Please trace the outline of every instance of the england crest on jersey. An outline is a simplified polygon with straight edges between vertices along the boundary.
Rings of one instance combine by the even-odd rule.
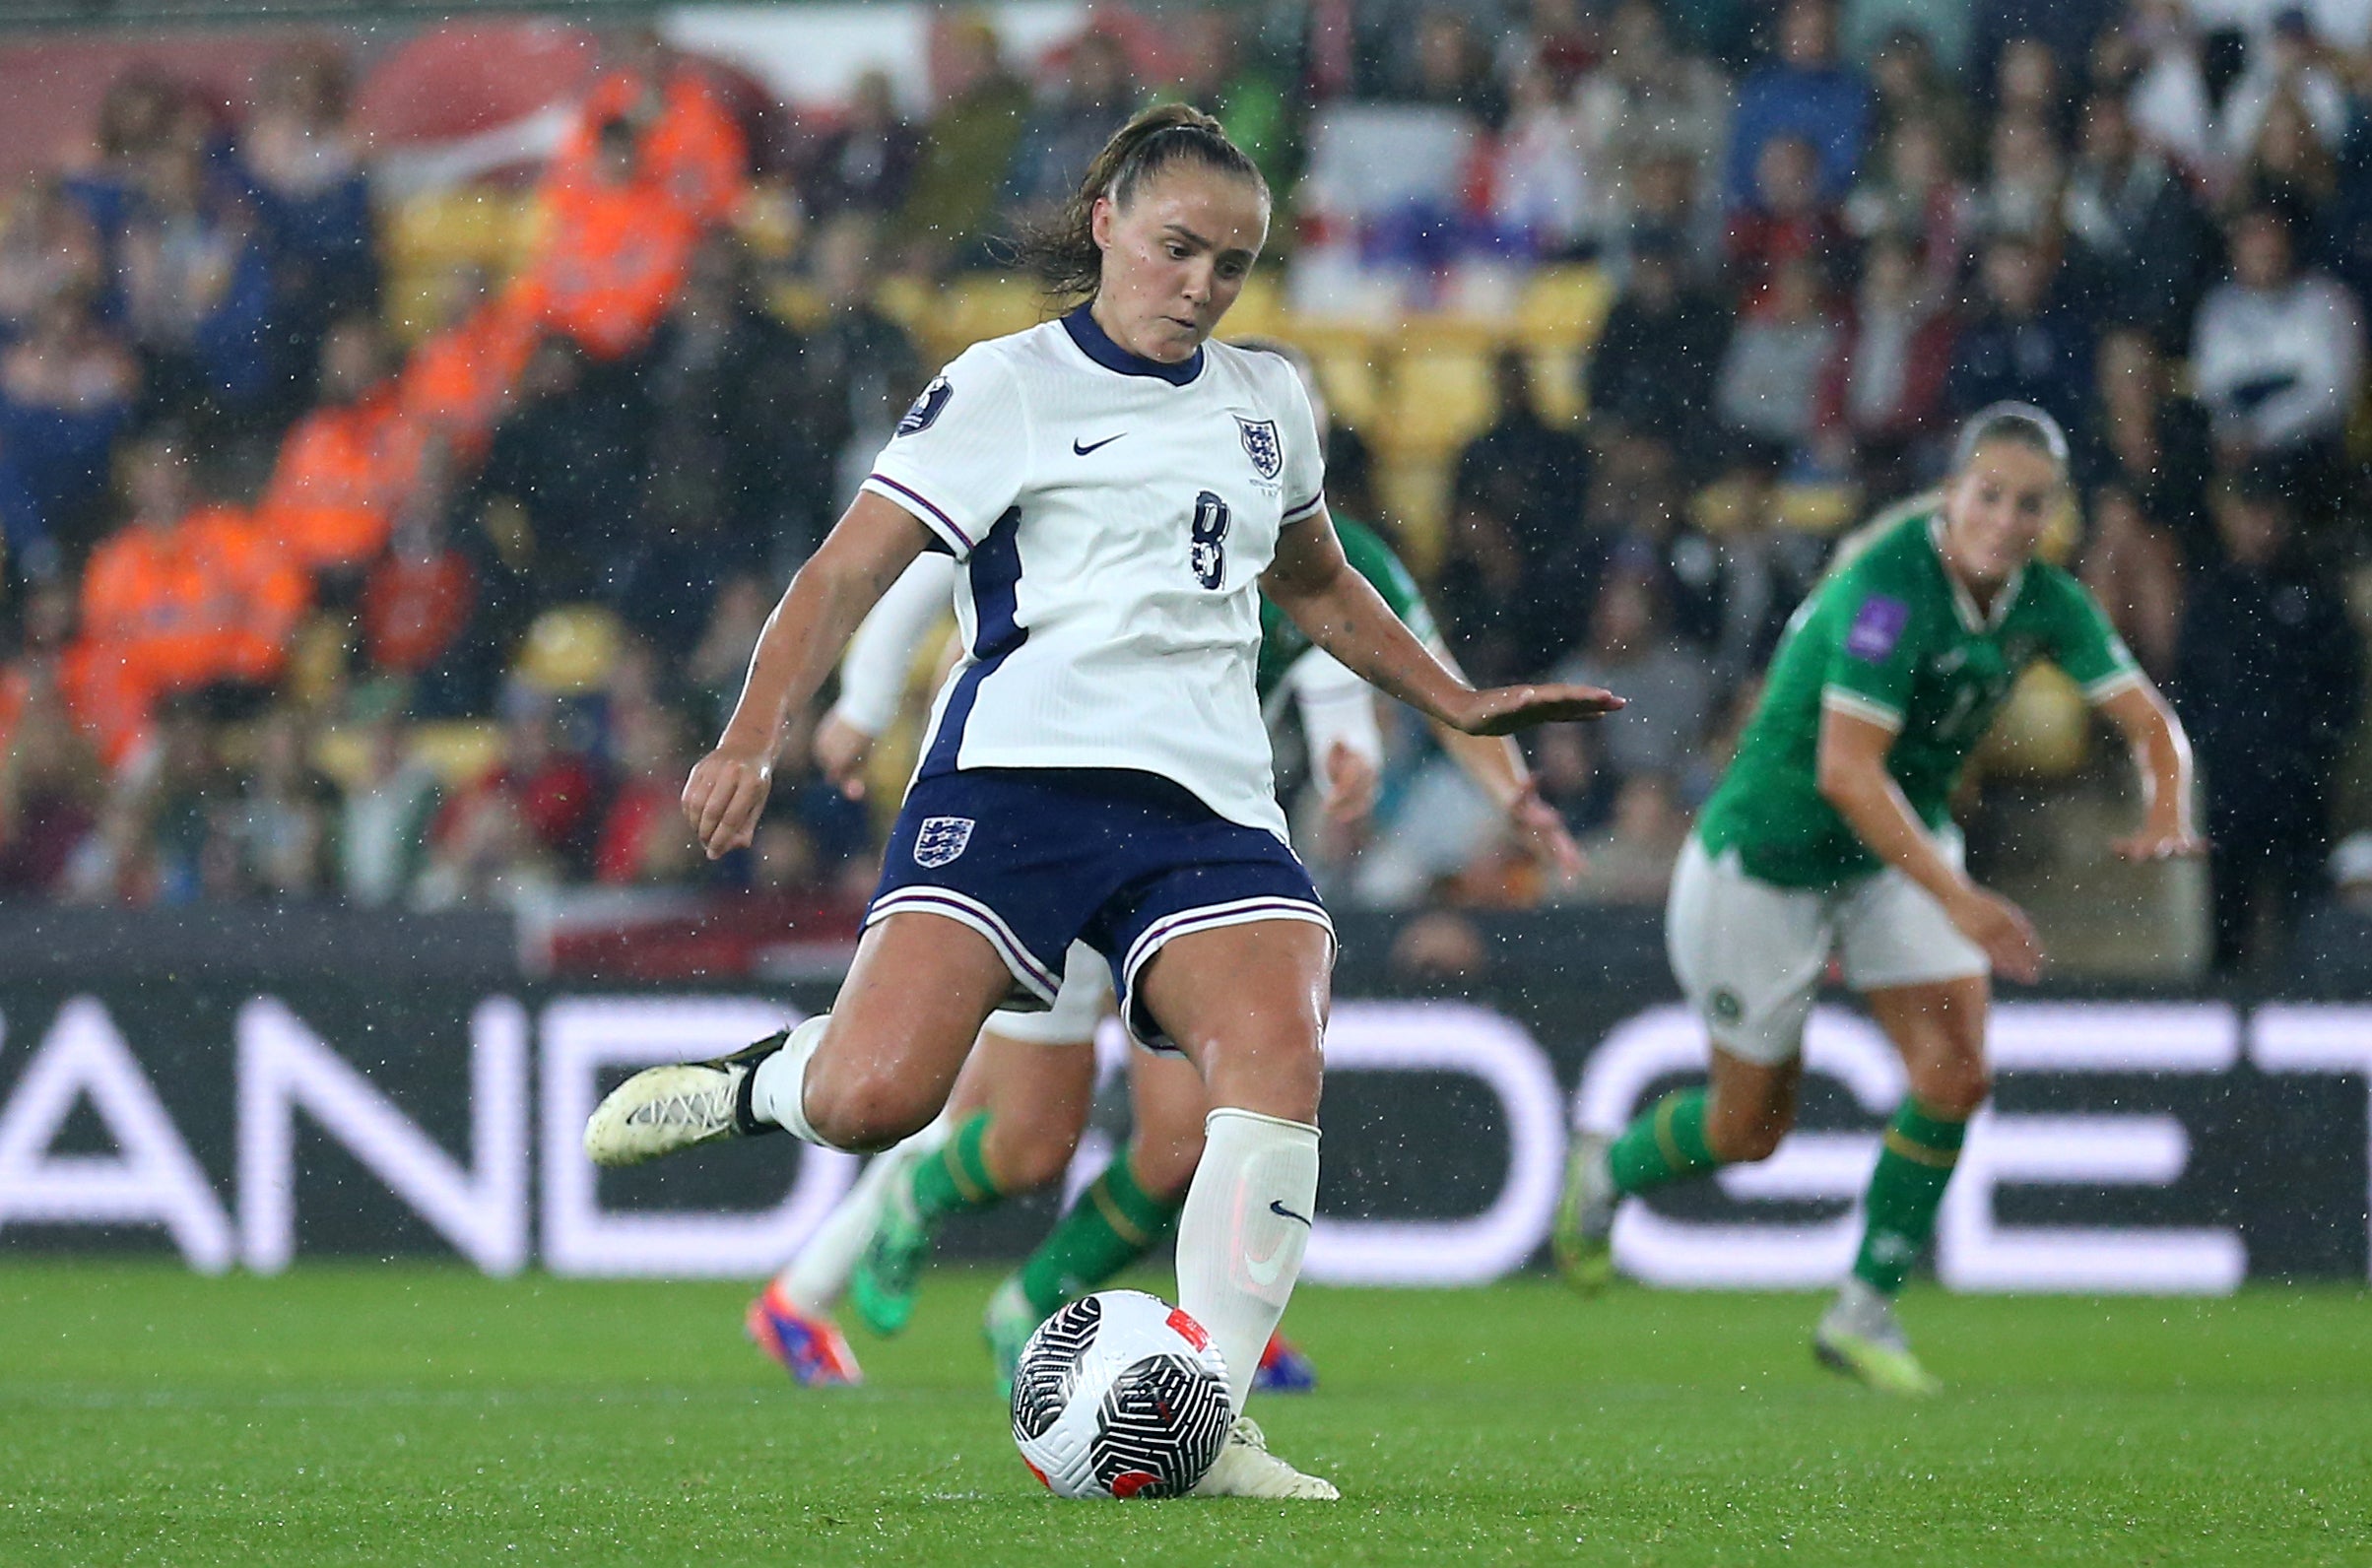
[[[1282,471],[1283,457],[1281,441],[1276,422],[1272,420],[1251,420],[1235,415],[1242,444],[1258,476],[1264,480],[1276,481]]]
[[[917,832],[913,853],[914,863],[925,869],[935,869],[949,864],[960,857],[966,849],[975,825],[975,819],[950,817],[934,817],[923,819]]]

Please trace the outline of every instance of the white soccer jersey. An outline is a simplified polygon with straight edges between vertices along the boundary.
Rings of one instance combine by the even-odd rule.
[[[1123,768],[1154,773],[1187,788],[1221,817],[1286,837],[1253,676],[1260,638],[1257,579],[1272,561],[1282,526],[1313,515],[1322,503],[1323,462],[1309,403],[1291,367],[1279,357],[1210,343],[1184,365],[1165,366],[1120,350],[1082,309],[1059,321],[975,346],[952,362],[910,409],[863,487],[913,513],[961,565],[954,596],[966,654],[938,697],[916,776],[982,767]]]

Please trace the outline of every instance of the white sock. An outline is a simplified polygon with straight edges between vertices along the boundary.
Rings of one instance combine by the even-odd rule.
[[[829,1147],[809,1122],[804,1107],[804,1087],[808,1064],[824,1035],[829,1014],[813,1016],[792,1029],[782,1047],[756,1068],[750,1106],[756,1117],[772,1122],[807,1143]]]
[[[870,1160],[854,1185],[809,1238],[796,1257],[775,1275],[775,1286],[802,1312],[828,1313],[844,1293],[853,1271],[872,1236],[888,1198],[890,1181],[904,1162],[892,1156],[902,1151],[943,1146],[949,1134],[949,1119],[944,1115],[920,1134]]]
[[[1259,1360],[1285,1310],[1301,1268],[1317,1187],[1319,1129],[1236,1108],[1219,1108],[1206,1118],[1207,1143],[1179,1219],[1176,1250],[1179,1304],[1210,1333],[1227,1368],[1231,1406],[1240,1414]]]

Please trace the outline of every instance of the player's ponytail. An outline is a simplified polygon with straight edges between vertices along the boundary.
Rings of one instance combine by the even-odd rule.
[[[2028,447],[2050,459],[2064,478],[2070,466],[2070,445],[2064,429],[2050,414],[2030,404],[2005,400],[1983,408],[1966,422],[1954,445],[1951,470],[1955,475],[1965,471],[1983,446],[2004,440]]]
[[[1266,181],[1249,157],[1227,138],[1216,118],[1186,103],[1165,103],[1143,110],[1111,137],[1089,165],[1077,192],[1051,220],[1023,229],[1015,245],[1018,262],[1038,278],[1047,295],[1067,303],[1092,297],[1101,283],[1101,252],[1092,235],[1091,215],[1098,197],[1124,208],[1145,179],[1174,164],[1191,163],[1247,180],[1267,195]]]

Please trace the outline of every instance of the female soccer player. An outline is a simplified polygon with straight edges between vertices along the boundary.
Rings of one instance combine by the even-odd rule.
[[[1710,1086],[1671,1095],[1615,1138],[1577,1137],[1555,1237],[1560,1261],[1588,1288],[1605,1281],[1613,1214],[1622,1196],[1774,1152],[1796,1117],[1803,1028],[1831,953],[1903,1057],[1910,1091],[1888,1127],[1867,1196],[1865,1236],[1851,1274],[1814,1334],[1821,1362],[1892,1393],[1926,1393],[1938,1386],[1911,1354],[1891,1302],[1929,1237],[1968,1121],[1991,1089],[1984,1049],[1991,973],[2031,983],[2043,959],[2032,925],[2018,907],[1968,879],[1947,805],[1968,757],[2024,666],[2045,656],[2059,664],[2128,739],[2147,799],[2141,830],[2115,846],[2127,859],[2151,860],[2202,852],[2191,818],[2191,751],[2178,723],[2076,579],[2033,557],[2047,522],[2066,497],[2066,436],[2044,412],[2004,403],[1982,411],[1962,430],[1941,503],[1878,526],[1798,610],[1775,657],[1760,703],[1675,872],[1666,923],[1674,973],[1712,1034]]]
[[[753,1305],[746,1319],[753,1338],[802,1384],[852,1383],[862,1375],[829,1311],[845,1290],[866,1326],[885,1336],[901,1331],[912,1311],[920,1270],[941,1222],[954,1213],[981,1210],[1058,1180],[1071,1163],[1091,1108],[1097,1069],[1091,1046],[1112,993],[1099,963],[1076,946],[1053,1010],[1040,1013],[998,1013],[987,1024],[954,1090],[946,1121],[883,1156]],[[1141,1050],[1130,1055],[1132,1137],[991,1301],[984,1328],[1000,1379],[1007,1382],[1028,1334],[1062,1304],[1097,1287],[1153,1249],[1175,1219],[1201,1153],[1208,1095],[1189,1064]],[[1268,708],[1292,691],[1330,820],[1351,824],[1370,810],[1380,753],[1370,690],[1264,602],[1255,687]],[[816,753],[834,780],[853,792],[873,741],[895,715],[898,693],[926,636],[945,615],[950,576],[921,560],[866,619],[842,663],[840,698],[818,732]],[[1437,728],[1437,738],[1505,815],[1512,834],[1554,875],[1572,875],[1581,858],[1556,814],[1540,800],[1512,744]],[[1333,518],[1348,560],[1441,660],[1455,668],[1413,578],[1380,537],[1353,519]],[[1306,1389],[1313,1372],[1280,1337],[1267,1345],[1255,1374],[1255,1389]],[[1285,343],[1238,338],[1235,347],[1279,354],[1296,370],[1323,441],[1331,422],[1308,360]]]
[[[1316,1188],[1321,1044],[1334,939],[1326,913],[1285,840],[1252,677],[1262,592],[1347,667],[1428,715],[1472,735],[1606,713],[1619,700],[1588,686],[1541,686],[1479,691],[1442,667],[1345,561],[1322,503],[1322,462],[1306,398],[1283,361],[1207,343],[1265,243],[1269,197],[1255,165],[1200,111],[1170,104],[1141,113],[1100,152],[1057,229],[1032,247],[1054,291],[1086,302],[1059,320],[966,350],[916,399],[849,511],[792,583],[760,637],[743,694],[716,750],[694,766],[683,803],[710,856],[750,842],[789,716],[812,699],[865,612],[926,547],[955,555],[965,656],[940,696],[923,756],[887,845],[882,882],[834,1012],[722,1060],[643,1071],[615,1089],[587,1123],[586,1150],[600,1164],[626,1164],[725,1137],[784,1130],[827,1147],[878,1150],[936,1117],[985,1018],[1010,999],[1050,1005],[1071,942],[1083,939],[1111,964],[1124,1021],[1140,1042],[1187,1055],[1211,1091],[1206,1149],[1178,1224],[1179,1304],[1207,1329],[1227,1365],[1236,1425],[1202,1493],[1333,1498],[1335,1488],[1275,1459],[1241,1409],[1253,1369],[1297,1277]]]

